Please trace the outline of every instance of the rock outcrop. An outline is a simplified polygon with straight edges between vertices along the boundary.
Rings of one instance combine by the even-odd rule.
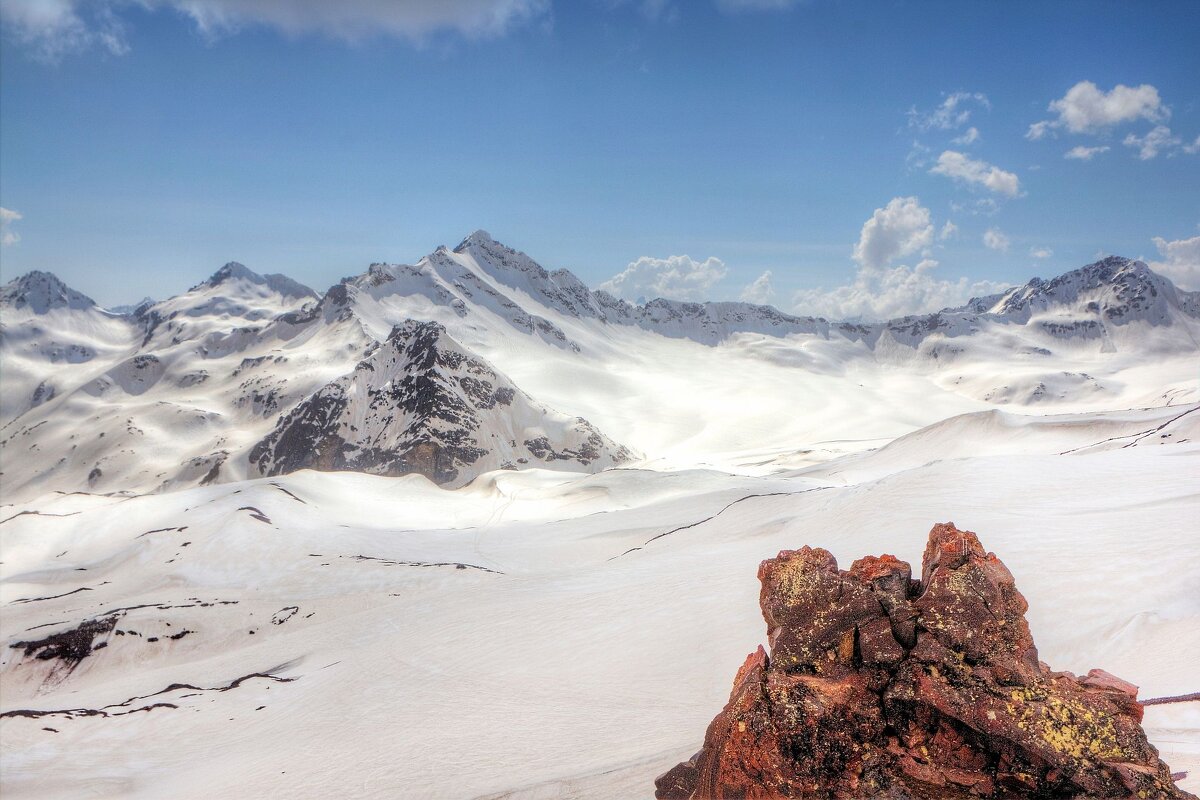
[[[1010,572],[994,554],[986,553],[975,534],[946,523],[932,528],[919,580],[913,580],[909,565],[889,555],[859,559],[845,572],[826,549],[785,551],[760,565],[761,608],[768,627],[769,655],[761,646],[738,671],[729,702],[708,727],[702,751],[657,779],[657,798],[881,798],[921,800],[971,798],[1195,798],[1174,785],[1169,771],[1143,733],[1136,687],[1097,669],[1082,678],[1041,664],[1024,615],[1028,607]]]

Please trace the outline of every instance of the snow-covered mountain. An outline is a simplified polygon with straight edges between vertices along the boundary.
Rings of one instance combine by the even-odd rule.
[[[207,279],[182,294],[157,303],[137,307],[135,320],[144,331],[143,346],[176,344],[212,333],[222,333],[249,324],[266,322],[288,311],[298,309],[305,303],[319,299],[315,291],[281,274],[258,275],[239,263],[231,261]]]
[[[1200,318],[1200,292],[1182,292],[1166,278],[1155,273],[1143,262],[1115,256],[1109,256],[1097,262],[1046,281],[1036,278],[997,297],[971,301],[977,307],[988,300],[996,300],[986,313],[1014,322],[1027,323],[1037,312],[1056,311],[1083,316],[1091,314],[1116,326],[1142,320],[1152,325],[1170,325],[1177,313]]]
[[[0,396],[0,424],[79,386],[94,374],[98,364],[108,364],[136,347],[137,331],[125,319],[102,309],[86,296],[70,288],[52,274],[35,270],[0,287],[0,378],[4,385]]]
[[[480,357],[452,340],[440,326],[402,325],[380,337],[382,311],[371,307],[371,289],[388,274],[377,267],[320,295],[281,275],[261,276],[233,262],[184,293],[121,316],[103,310],[49,276],[31,276],[5,286],[3,342],[6,410],[0,434],[4,486],[8,492],[61,490],[138,491],[238,479],[262,471],[276,474],[302,468],[358,469],[386,474],[416,472],[455,487],[490,469],[535,467],[595,471],[629,459],[632,454],[577,417],[563,415],[534,400]],[[346,419],[320,432],[321,442],[339,441],[315,456],[316,441],[305,437],[318,408],[339,390],[347,393]],[[71,371],[57,365],[62,359],[85,366]],[[376,364],[379,381],[360,380]],[[359,390],[372,396],[365,406],[358,403]],[[51,323],[63,334],[48,337]]]
[[[1111,257],[1048,281],[1040,280],[942,312],[875,323],[847,323],[785,314],[769,306],[730,302],[686,303],[659,298],[639,306],[590,289],[568,270],[547,271],[528,256],[477,230],[453,249],[441,247],[412,265],[377,264],[319,294],[283,275],[259,275],[232,262],[186,292],[121,315],[103,310],[47,273],[31,273],[6,285],[0,298],[0,349],[5,382],[0,431],[3,478],[8,491],[142,491],[311,468],[368,470],[389,474],[411,469],[454,487],[489,469],[547,467],[593,471],[625,459],[631,446],[659,464],[717,460],[729,468],[768,469],[829,457],[823,441],[888,439],[951,415],[994,407],[1044,405],[1066,411],[1196,400],[1193,361],[1200,348],[1200,294],[1180,291],[1140,262]],[[436,342],[424,383],[453,420],[422,412],[413,371],[428,360],[407,354],[418,322]],[[477,365],[494,388],[513,391],[513,405],[480,399],[465,387],[461,364]],[[413,448],[439,447],[441,461]]]
[[[492,324],[498,318],[514,329],[577,352],[589,337],[574,335],[573,327],[595,321],[605,326],[627,326],[714,346],[740,333],[784,337],[798,334],[866,343],[869,347],[896,342],[914,348],[930,338],[971,335],[986,325],[1030,326],[1029,336],[1065,340],[1108,340],[1112,327],[1135,321],[1161,326],[1200,318],[1200,294],[1180,291],[1141,262],[1114,256],[1048,281],[1036,279],[999,295],[973,300],[963,307],[876,323],[850,323],[790,315],[769,306],[738,302],[684,302],[658,298],[638,306],[587,286],[567,269],[549,272],[525,254],[499,243],[483,230],[472,233],[453,250],[443,247],[411,266],[374,264],[366,275],[344,281],[352,289],[365,317],[402,305],[416,317],[441,316],[454,327],[450,314],[475,326]],[[416,299],[441,307],[439,314]]]
[[[40,271],[32,271],[0,287],[0,306],[10,313],[26,310],[35,314],[43,314],[53,309],[66,308],[78,310],[89,310],[97,305],[88,297],[68,287],[53,274]]]
[[[441,324],[409,321],[399,326],[348,375],[326,385],[282,417],[273,431],[249,452],[250,463],[263,475],[280,475],[307,468],[356,471],[384,475],[422,474],[442,486],[459,487],[485,470],[520,468],[527,465],[583,470],[609,467],[631,460],[632,454],[600,433],[585,420],[561,415],[534,401],[494,368],[456,343]]]

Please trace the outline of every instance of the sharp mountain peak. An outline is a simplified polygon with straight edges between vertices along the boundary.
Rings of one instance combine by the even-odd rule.
[[[39,270],[33,270],[11,281],[0,288],[0,304],[16,309],[29,309],[36,313],[40,314],[56,308],[68,308],[78,310],[86,310],[96,307],[95,302],[89,297],[69,287],[53,273]]]

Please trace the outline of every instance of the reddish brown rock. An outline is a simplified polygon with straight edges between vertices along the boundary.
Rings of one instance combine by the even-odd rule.
[[[1024,615],[1028,606],[1006,567],[969,532],[941,523],[931,531],[919,581],[912,581],[910,566],[892,556],[862,558],[842,572],[828,550],[809,548],[784,552],[760,565],[761,605],[772,652],[759,648],[738,671],[729,702],[709,726],[701,752],[657,779],[657,798],[675,800],[714,798],[890,798],[894,800],[965,800],[969,798],[1193,798],[1178,788],[1142,730],[1137,688],[1098,669],[1081,678],[1052,671],[1040,662]]]

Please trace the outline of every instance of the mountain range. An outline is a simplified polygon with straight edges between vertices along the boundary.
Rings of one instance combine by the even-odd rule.
[[[103,309],[47,272],[30,272],[0,289],[0,352],[5,380],[0,410],[0,454],[6,491],[148,491],[311,469],[421,475],[452,489],[496,468],[593,471],[625,463],[684,460],[689,452],[729,453],[733,467],[790,464],[789,432],[837,436],[837,404],[890,402],[898,394],[923,398],[929,418],[910,410],[887,431],[858,431],[862,440],[899,434],[957,412],[1007,405],[1049,404],[1067,410],[1098,404],[1153,405],[1195,399],[1191,367],[1200,342],[1200,293],[1181,291],[1142,262],[1113,256],[1049,280],[1038,280],[937,313],[864,324],[790,315],[771,307],[738,302],[689,303],[657,298],[640,306],[591,289],[568,270],[551,271],[478,230],[452,249],[441,247],[412,265],[378,264],[319,293],[281,274],[261,275],[232,262],[181,295],[120,310]],[[714,448],[714,432],[693,412],[703,403],[744,411]],[[643,418],[675,420],[670,434],[643,435]]]

